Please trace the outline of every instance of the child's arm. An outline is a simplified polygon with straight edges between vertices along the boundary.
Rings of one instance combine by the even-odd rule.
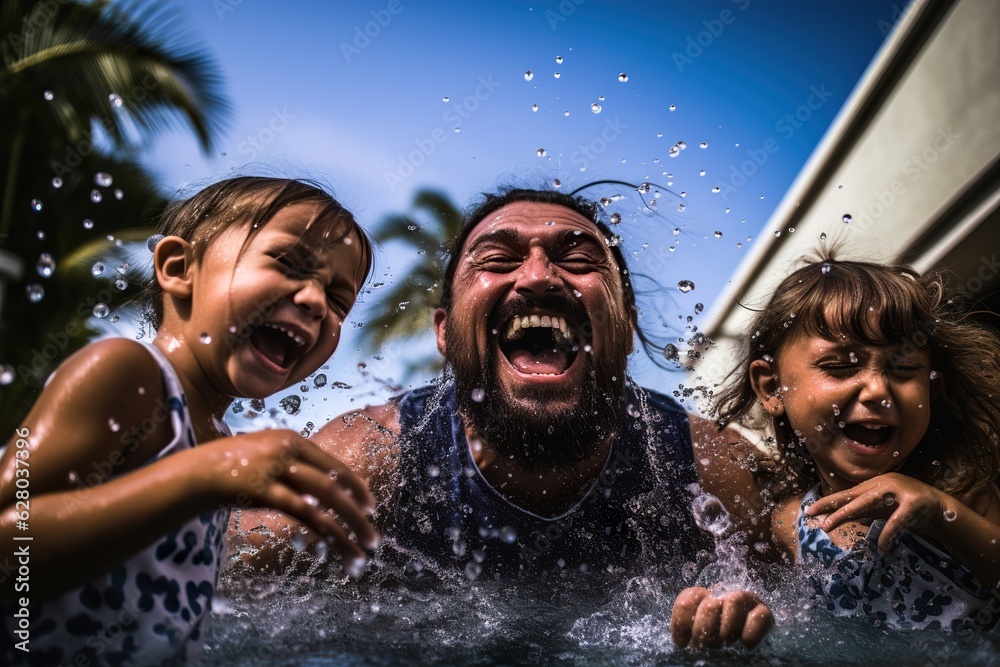
[[[13,544],[13,536],[31,536],[32,594],[48,596],[70,589],[112,567],[192,517],[231,504],[272,505],[337,540],[334,546],[349,559],[363,555],[334,518],[320,512],[327,507],[337,512],[365,545],[376,537],[361,508],[373,502],[363,484],[338,461],[290,431],[268,431],[218,440],[143,465],[174,437],[165,408],[160,370],[148,352],[134,342],[121,339],[97,342],[74,355],[59,368],[0,461],[0,543]],[[19,497],[17,479],[28,479],[28,497]],[[337,480],[330,480],[330,470],[338,470]],[[314,507],[304,495],[319,499]],[[2,597],[10,597],[6,586]]]
[[[887,552],[900,531],[906,528],[945,547],[949,553],[973,572],[985,588],[994,589],[1000,584],[1000,499],[996,485],[992,484],[959,500],[919,480],[899,473],[886,473],[861,483],[849,489],[823,497],[807,509],[807,514],[814,516],[833,511],[823,522],[822,527],[828,532],[842,523],[860,518],[885,518],[886,522],[878,541],[880,552]]]

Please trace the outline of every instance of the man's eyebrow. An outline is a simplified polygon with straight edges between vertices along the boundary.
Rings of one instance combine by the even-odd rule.
[[[475,239],[468,247],[467,252],[471,252],[480,246],[490,244],[502,245],[512,247],[522,243],[522,236],[517,232],[508,228],[501,228],[483,234]]]

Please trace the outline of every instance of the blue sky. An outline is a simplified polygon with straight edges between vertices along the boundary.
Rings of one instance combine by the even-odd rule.
[[[324,179],[369,230],[387,213],[405,211],[419,187],[439,188],[463,208],[480,192],[511,181],[534,185],[559,180],[566,191],[602,179],[655,183],[645,200],[657,202],[655,213],[644,207],[635,190],[620,186],[592,189],[591,197],[625,195],[608,209],[621,215],[620,233],[633,271],[651,274],[664,288],[643,301],[646,324],[683,336],[687,316],[703,318],[694,304],[710,306],[751,245],[772,212],[864,71],[906,2],[899,0],[612,2],[597,0],[474,3],[401,0],[266,3],[259,0],[175,0],[189,34],[219,63],[236,114],[217,154],[203,156],[185,131],[162,136],[143,157],[167,193],[239,170]],[[371,402],[386,396],[378,379],[400,381],[398,351],[366,360],[349,331],[326,375],[356,389],[305,393],[303,413],[289,423],[323,422],[355,403]],[[402,281],[412,257],[389,245],[378,260],[378,281]],[[644,384],[669,391],[682,379],[637,358],[634,370]],[[378,306],[374,289],[351,317],[357,327]],[[683,294],[674,287],[681,280],[692,280],[696,289]],[[359,362],[368,364],[364,378],[356,368]]]

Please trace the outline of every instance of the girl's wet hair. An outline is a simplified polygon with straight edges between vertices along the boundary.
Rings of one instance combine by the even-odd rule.
[[[373,254],[371,242],[350,211],[345,208],[320,184],[312,180],[249,176],[242,176],[221,181],[205,188],[192,197],[171,203],[160,217],[157,234],[182,237],[192,245],[194,262],[200,262],[207,248],[221,232],[234,226],[247,226],[247,235],[240,253],[258,232],[284,207],[301,203],[313,203],[319,205],[300,242],[326,245],[340,242],[353,233],[360,239],[366,281],[371,270]],[[163,291],[154,277],[141,295],[153,326],[158,328],[163,316]]]
[[[783,345],[799,332],[822,337],[830,341],[862,345],[900,345],[899,363],[916,350],[927,350],[939,388],[931,403],[931,426],[918,447],[908,458],[902,470],[956,496],[996,481],[1000,467],[1000,340],[995,330],[971,318],[961,293],[949,291],[944,273],[931,273],[923,277],[909,266],[835,260],[832,252],[823,252],[780,282],[766,307],[757,314],[744,338],[740,360],[715,400],[720,426],[752,416],[763,417],[763,410],[753,410],[757,400],[749,379],[749,364],[758,359],[774,362],[780,382],[780,353]],[[819,479],[810,458],[785,417],[774,419],[782,484],[772,490],[777,497],[803,491]]]

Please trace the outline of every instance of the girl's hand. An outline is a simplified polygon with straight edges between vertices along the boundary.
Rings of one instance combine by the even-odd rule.
[[[689,644],[694,648],[717,647],[729,642],[740,641],[749,648],[756,646],[767,634],[775,623],[769,608],[763,604],[756,595],[748,591],[735,591],[716,597],[706,588],[692,587],[682,590],[674,602],[670,625],[674,644],[679,648],[686,648]]]
[[[264,430],[221,439],[198,446],[190,454],[199,457],[195,470],[219,503],[247,507],[269,507],[280,511],[302,522],[317,532],[348,562],[365,558],[359,545],[372,549],[378,544],[378,534],[368,519],[375,502],[364,483],[340,461],[291,430]],[[358,545],[349,539],[350,531],[356,535]]]
[[[879,551],[883,556],[889,551],[895,539],[904,528],[923,529],[935,527],[943,518],[947,496],[941,491],[914,478],[898,473],[886,473],[860,483],[853,487],[821,498],[804,510],[807,516],[816,516],[832,512],[823,520],[821,526],[824,531],[829,532],[837,526],[846,522],[863,518],[880,518],[887,520],[878,540]]]

